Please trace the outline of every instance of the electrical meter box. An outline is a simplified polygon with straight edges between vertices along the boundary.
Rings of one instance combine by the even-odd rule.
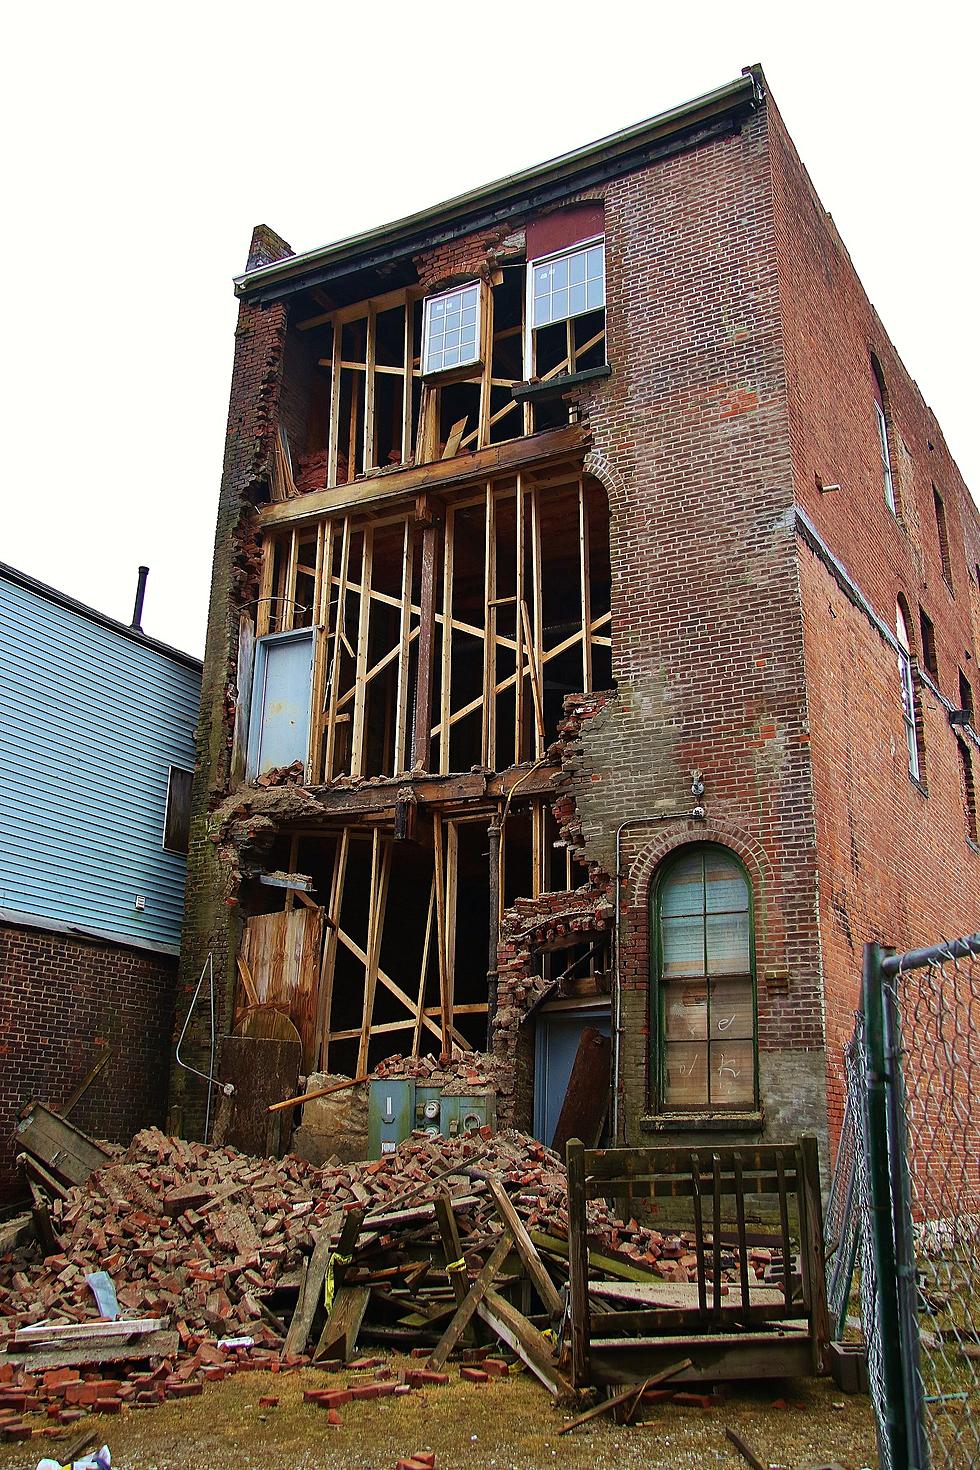
[[[415,1090],[414,1128],[435,1136],[441,1133],[441,1117],[442,1095],[439,1087],[418,1085]]]
[[[496,1126],[496,1097],[492,1095],[463,1095],[455,1096],[443,1094],[441,1101],[440,1131],[446,1136],[453,1136],[478,1130],[486,1124]]]
[[[408,1137],[415,1125],[415,1083],[413,1079],[373,1079],[370,1085],[368,1131],[369,1157],[378,1158],[394,1151],[398,1144]]]

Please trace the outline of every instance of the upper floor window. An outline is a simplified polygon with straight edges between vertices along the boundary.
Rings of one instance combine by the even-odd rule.
[[[650,1033],[658,1039],[654,1061],[659,1106],[672,1110],[752,1108],[757,1102],[756,1056],[757,1052],[751,889],[743,868],[730,852],[705,844],[685,849],[665,865],[654,893],[654,990],[658,1012]]]
[[[600,365],[605,362],[605,272],[603,239],[597,238],[528,262],[525,347],[525,371],[528,379],[546,379]]]
[[[898,515],[896,491],[890,451],[886,393],[884,381],[880,366],[876,358],[872,356],[871,360],[874,388],[874,409],[879,443],[886,504],[894,516]]]
[[[938,686],[939,680],[938,660],[936,649],[934,624],[920,604],[919,613],[920,636],[922,660],[923,667]]]
[[[604,250],[602,240],[544,259],[530,262],[528,267],[531,327],[535,329],[603,308],[605,303]]]
[[[901,690],[903,716],[908,754],[909,776],[916,781],[921,781],[920,742],[917,715],[911,648],[907,620],[900,602],[896,609],[896,634],[900,646],[898,660]]]
[[[479,281],[426,298],[424,309],[423,338],[423,374],[430,375],[459,367],[479,363],[481,359],[481,287]]]
[[[945,507],[943,499],[933,484],[933,497],[942,572],[943,578],[950,592],[953,593],[953,585],[947,520]]]
[[[167,851],[186,855],[189,850],[189,844],[193,771],[170,765],[162,847]]]

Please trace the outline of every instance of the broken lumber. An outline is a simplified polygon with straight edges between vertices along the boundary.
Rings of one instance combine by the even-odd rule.
[[[737,1432],[729,1427],[725,1427],[725,1436],[733,1445],[739,1453],[754,1470],[768,1470],[767,1465],[758,1457]]]
[[[477,1311],[482,1320],[509,1346],[543,1384],[560,1402],[574,1401],[575,1395],[571,1382],[558,1370],[554,1354],[546,1338],[529,1320],[495,1291],[489,1288],[478,1304]]]
[[[563,1435],[633,1399],[638,1403],[647,1390],[665,1380],[693,1366],[691,1359],[684,1359],[668,1367],[649,1377],[640,1385],[633,1384],[626,1389],[604,1400],[583,1413],[559,1430],[559,1435]]]
[[[523,1223],[518,1215],[501,1183],[491,1178],[489,1187],[502,1222],[511,1234],[515,1246],[532,1282],[546,1309],[553,1318],[561,1317],[563,1310],[563,1303]]]
[[[431,1371],[439,1371],[460,1339],[512,1248],[512,1241],[509,1230],[505,1229],[482,1270],[467,1292],[445,1332],[427,1362],[427,1368]]]

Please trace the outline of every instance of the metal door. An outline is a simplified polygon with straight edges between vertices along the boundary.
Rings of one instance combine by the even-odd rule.
[[[586,1026],[593,1026],[606,1036],[611,1034],[609,1007],[605,1006],[551,1011],[543,1008],[538,1014],[536,1029],[535,1085],[534,1092],[534,1135],[550,1147],[561,1110],[582,1033]]]

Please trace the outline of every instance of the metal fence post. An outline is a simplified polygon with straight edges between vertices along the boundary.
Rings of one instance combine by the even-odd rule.
[[[872,942],[864,946],[862,999],[867,1083],[866,1105],[869,1176],[874,1254],[876,1259],[877,1292],[876,1313],[880,1339],[884,1400],[880,1421],[892,1470],[914,1470],[909,1458],[908,1425],[898,1303],[889,1153],[884,1010],[881,967],[883,956],[881,946]]]
[[[910,1465],[916,1470],[928,1470],[930,1459],[926,1430],[924,1396],[920,1365],[920,1347],[916,1256],[912,1222],[912,1197],[900,1017],[895,975],[890,964],[881,982],[887,1079],[885,1092],[888,1128],[898,1311]]]

